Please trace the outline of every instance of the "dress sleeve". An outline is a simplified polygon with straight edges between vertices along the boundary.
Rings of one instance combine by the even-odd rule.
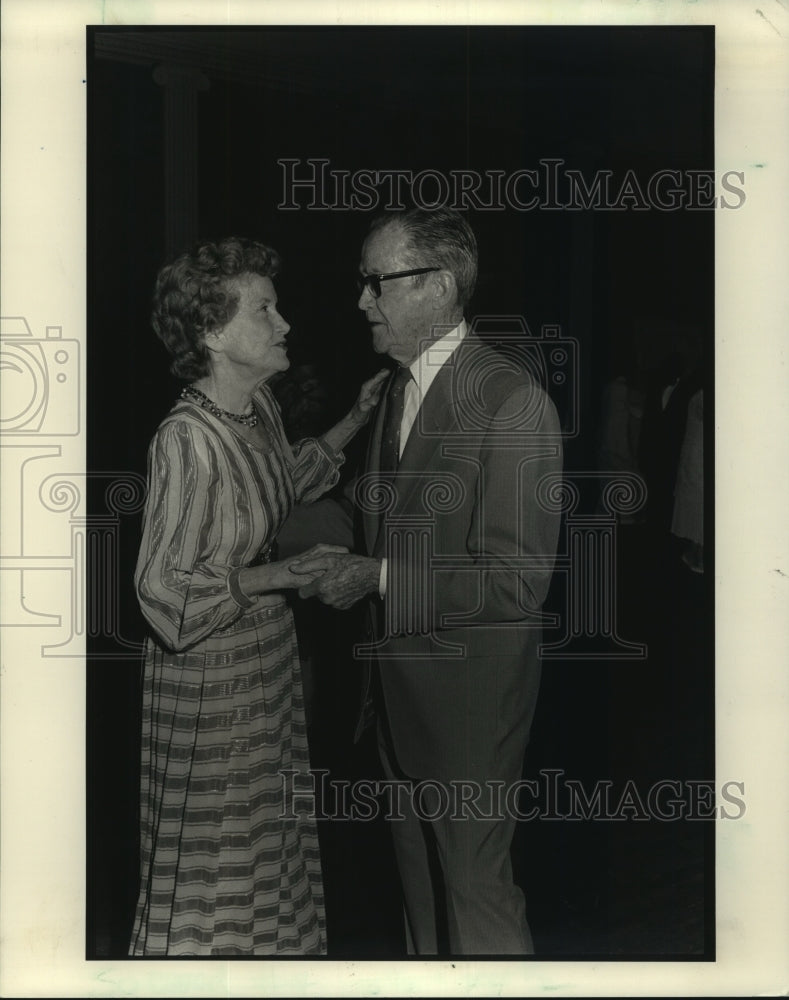
[[[219,628],[228,626],[252,603],[239,588],[237,578],[240,568],[230,565],[229,556],[235,548],[235,519],[222,516],[221,505],[224,496],[221,454],[204,430],[186,421],[173,421],[158,430],[149,450],[148,495],[143,524],[143,534],[135,577],[138,599],[144,616],[160,640],[173,651],[184,651]]]
[[[339,469],[346,459],[344,453],[334,451],[322,438],[306,438],[290,445],[283,424],[280,407],[269,387],[263,385],[256,398],[260,408],[266,416],[271,430],[278,441],[290,473],[297,503],[311,503],[332,488],[339,481]]]
[[[330,446],[320,439],[308,438],[295,444],[292,449],[293,461],[291,471],[297,502],[309,503],[317,499],[334,486],[339,481],[339,469],[345,459],[344,453],[335,453]]]

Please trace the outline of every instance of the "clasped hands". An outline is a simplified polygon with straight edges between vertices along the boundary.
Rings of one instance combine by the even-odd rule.
[[[332,545],[320,544],[293,560],[288,560],[288,571],[302,582],[295,584],[302,599],[316,596],[324,603],[342,611],[349,608],[368,593],[378,591],[381,564],[378,559],[351,554],[347,548]]]

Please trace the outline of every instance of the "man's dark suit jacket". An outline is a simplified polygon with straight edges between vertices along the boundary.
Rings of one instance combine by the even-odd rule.
[[[365,473],[356,483],[365,555],[388,558],[388,582],[385,600],[373,596],[367,645],[378,643],[381,685],[397,766],[415,779],[495,779],[503,770],[510,774],[527,741],[539,680],[540,609],[549,589],[561,515],[539,494],[557,486],[561,471],[561,440],[556,408],[528,371],[469,333],[437,375],[422,404],[404,450],[394,484],[395,503],[384,515],[379,510],[382,494],[376,488],[386,394],[373,417]],[[296,509],[280,534],[280,558],[294,555],[320,540],[351,546],[354,538],[349,513],[331,500]],[[402,545],[406,535],[420,535],[429,539],[428,586],[415,583],[415,574],[424,577],[425,559]],[[406,593],[430,600],[408,620]],[[429,565],[432,558],[455,557],[451,566]],[[497,568],[482,568],[486,557],[495,557]],[[519,557],[531,557],[532,566],[512,563]],[[388,602],[390,635],[385,635]],[[389,524],[390,551],[385,550]],[[445,655],[459,648],[460,656]],[[395,601],[400,611],[390,614]]]
[[[381,686],[397,767],[415,779],[491,779],[520,767],[539,685],[540,611],[551,579],[560,516],[538,491],[557,486],[561,470],[560,429],[554,404],[526,371],[470,333],[440,370],[427,393],[405,446],[390,496],[382,496],[376,484],[386,402],[379,405],[371,431],[365,476],[357,483],[366,553],[388,559],[386,598],[372,620],[371,639],[377,644]],[[531,556],[532,565],[513,561]],[[377,507],[391,505],[383,516]]]

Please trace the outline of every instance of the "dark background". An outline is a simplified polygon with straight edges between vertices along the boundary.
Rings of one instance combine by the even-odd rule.
[[[629,169],[644,183],[658,170],[710,170],[713,163],[714,32],[712,28],[317,28],[88,30],[87,47],[88,119],[88,466],[97,485],[90,498],[93,518],[106,514],[106,476],[144,475],[147,444],[180,388],[149,325],[149,305],[156,272],[184,238],[249,235],[277,247],[285,262],[278,284],[281,311],[292,325],[288,348],[294,368],[278,389],[293,430],[321,431],[350,405],[361,380],[381,367],[356,304],[355,276],[361,242],[372,213],[360,211],[282,211],[282,158],[326,158],[332,169],[537,170],[541,159],[560,158],[590,181],[598,170],[612,170],[615,188]],[[568,473],[595,469],[602,389],[607,379],[629,369],[638,343],[647,387],[656,384],[680,337],[703,359],[706,422],[711,426],[714,247],[713,211],[507,211],[468,211],[480,244],[480,280],[470,315],[522,315],[533,334],[552,323],[578,342],[579,433],[565,442]],[[618,530],[618,625],[623,638],[649,645],[647,660],[550,661],[546,666],[525,774],[549,768],[592,783],[713,780],[713,622],[710,579],[687,572],[663,520],[652,509],[644,522]],[[514,856],[538,950],[543,957],[713,958],[713,827],[711,822],[535,822],[519,826]],[[114,636],[93,615],[88,642],[88,957],[124,956],[137,892],[137,804],[140,658],[129,646],[145,636],[131,584],[141,525],[134,512],[122,518],[115,582],[95,573],[97,588],[117,587],[118,617]],[[385,828],[324,822],[322,827],[331,957],[398,957],[402,952],[398,891]],[[356,694],[348,647],[355,617],[296,607],[314,690],[311,721],[312,763],[342,777],[368,773],[376,765],[370,747],[349,744]],[[167,116],[165,90],[154,77],[163,64],[202,72],[186,164],[172,165],[173,136],[185,123]],[[302,365],[311,365],[324,393],[299,419],[288,409]],[[177,170],[186,171],[196,190],[191,201],[179,192]],[[558,574],[548,606],[561,614],[565,597]],[[582,500],[595,504],[588,484]]]

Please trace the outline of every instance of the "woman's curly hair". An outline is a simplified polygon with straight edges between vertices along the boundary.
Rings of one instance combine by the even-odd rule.
[[[220,329],[232,319],[238,309],[239,297],[236,279],[245,274],[254,274],[273,278],[279,270],[280,258],[275,250],[251,239],[231,237],[217,243],[205,242],[161,268],[157,277],[153,300],[152,322],[154,329],[172,357],[171,372],[178,377],[188,380],[200,379],[209,373],[209,354],[204,342],[206,334]]]

